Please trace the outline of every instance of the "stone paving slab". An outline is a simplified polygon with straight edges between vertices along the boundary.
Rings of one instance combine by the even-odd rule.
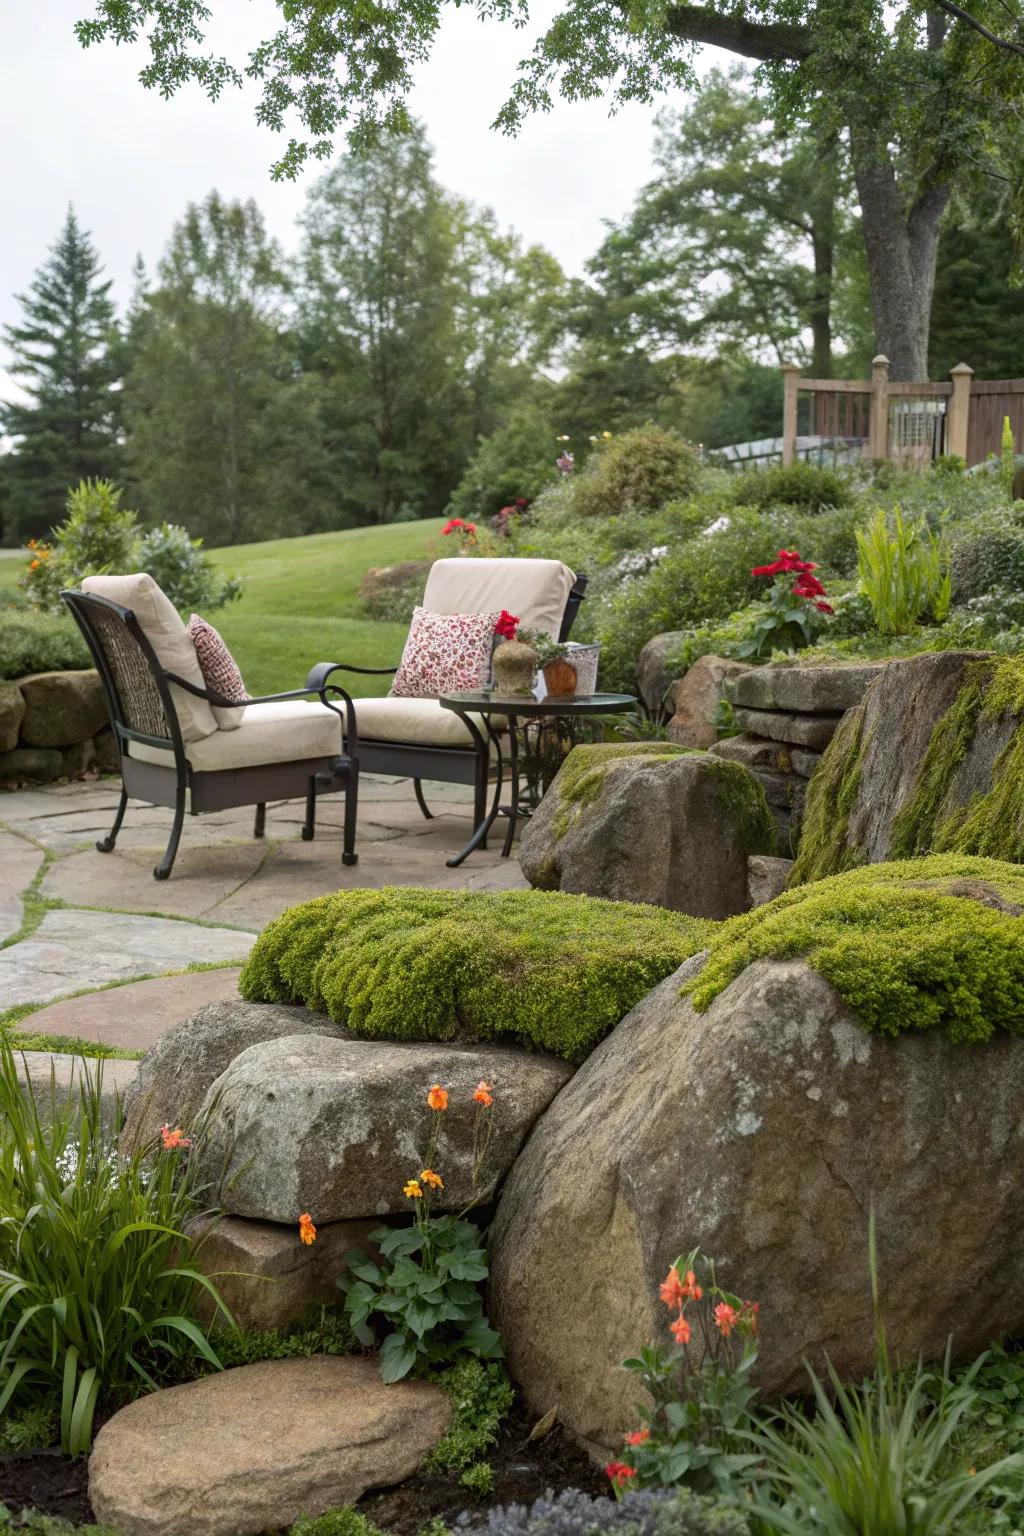
[[[23,918],[22,894],[36,876],[44,856],[42,851],[24,839],[0,830],[0,943],[9,938],[20,929]]]
[[[24,1020],[25,1031],[86,1039],[126,1049],[146,1051],[165,1030],[183,1021],[206,1003],[237,998],[238,966],[139,981],[52,1003]]]
[[[114,981],[180,969],[194,962],[236,962],[244,958],[254,941],[255,934],[127,913],[95,912],[66,909],[46,912],[37,930],[28,938],[0,952],[0,1008],[26,1002],[47,1002],[75,989],[101,986]]]
[[[52,1111],[73,1096],[77,1100],[84,1077],[99,1087],[101,1114],[104,1123],[112,1132],[116,1124],[118,1108],[138,1070],[139,1062],[114,1059],[100,1061],[70,1054],[33,1052],[23,1054],[18,1064],[24,1092],[31,1090],[44,1123],[52,1119]]]

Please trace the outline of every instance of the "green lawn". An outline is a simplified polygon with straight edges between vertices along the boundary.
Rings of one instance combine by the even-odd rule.
[[[399,661],[406,631],[405,624],[383,624],[364,618],[358,592],[363,573],[369,568],[428,556],[443,520],[432,520],[342,531],[211,550],[212,559],[226,572],[243,578],[242,599],[209,616],[235,655],[250,693],[259,695],[301,686],[311,665],[323,659],[367,666],[394,666]],[[352,678],[344,684],[355,695],[386,693],[389,679]]]
[[[302,686],[310,666],[320,660],[337,660],[365,666],[393,666],[399,662],[407,626],[380,623],[364,618],[358,592],[366,569],[434,555],[442,519],[431,520],[341,531],[210,550],[213,561],[227,573],[243,578],[243,595],[238,601],[206,616],[220,631],[237,659],[250,694],[260,695]],[[25,563],[23,558],[0,558],[0,601],[15,590],[15,582]],[[355,696],[387,692],[388,678],[351,678],[343,683]]]

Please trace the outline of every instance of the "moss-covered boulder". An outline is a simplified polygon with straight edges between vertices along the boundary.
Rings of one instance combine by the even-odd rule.
[[[769,1394],[805,1388],[804,1359],[858,1381],[871,1370],[875,1346],[868,1262],[868,1213],[875,1211],[882,1310],[895,1359],[941,1358],[950,1337],[956,1358],[972,1358],[1001,1332],[1017,1337],[1024,1326],[1024,1254],[1019,1235],[1019,1198],[1024,1176],[1024,872],[994,861],[946,859],[861,870],[793,893],[718,928],[707,960],[696,957],[643,1000],[596,1049],[540,1119],[503,1188],[491,1234],[490,1320],[503,1332],[510,1369],[537,1413],[558,1402],[561,1420],[585,1439],[616,1450],[635,1421],[635,1382],[620,1362],[651,1339],[667,1340],[668,1313],[657,1297],[659,1284],[678,1255],[698,1245],[718,1261],[721,1283],[761,1303],[759,1384]]]
[[[364,1038],[453,1041],[500,1040],[543,1048],[569,1060],[580,1060],[654,986],[705,945],[714,925],[653,908],[553,893],[513,891],[501,893],[387,888],[339,892],[292,908],[268,926],[254,945],[240,979],[240,993],[251,1001],[305,1004]]]
[[[569,754],[522,836],[520,865],[533,886],[620,900],[649,903],[705,918],[721,918],[747,909],[747,856],[776,852],[776,828],[761,785],[746,767],[710,754],[657,742],[640,744],[578,746]]]
[[[973,652],[943,652],[889,663],[870,687],[861,704],[846,714],[810,785],[794,883],[817,880],[857,866],[932,852],[953,852],[1024,862],[1024,659]]]

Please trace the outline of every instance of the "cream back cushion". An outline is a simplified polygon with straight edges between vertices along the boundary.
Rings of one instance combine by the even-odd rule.
[[[520,618],[523,627],[542,629],[557,640],[569,594],[575,579],[574,573],[561,562],[546,559],[486,558],[463,557],[437,560],[430,569],[423,600],[423,608],[434,613],[465,614],[500,612],[503,608]]]
[[[163,668],[200,688],[206,687],[194,646],[176,609],[149,574],[138,574],[87,577],[82,583],[83,591],[108,599],[132,611]],[[209,703],[171,684],[171,691],[184,742],[195,742],[213,734],[218,728]]]

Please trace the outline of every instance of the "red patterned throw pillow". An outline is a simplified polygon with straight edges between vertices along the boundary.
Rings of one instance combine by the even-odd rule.
[[[200,616],[193,613],[186,628],[194,647],[206,687],[227,699],[244,700],[249,698],[238,666],[218,631]],[[233,729],[241,725],[245,709],[229,709],[212,705],[213,713],[220,729]]]
[[[497,614],[439,614],[417,607],[414,611],[401,662],[391,690],[394,695],[408,697],[436,697],[441,693],[478,690],[487,682],[490,672],[492,645]]]

